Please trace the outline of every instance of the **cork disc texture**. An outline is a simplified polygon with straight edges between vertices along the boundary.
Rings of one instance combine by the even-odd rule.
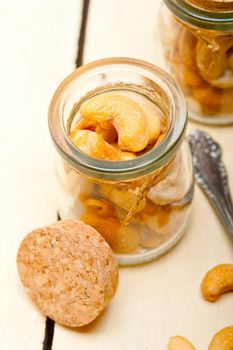
[[[43,314],[63,325],[74,327],[79,327],[87,324],[93,321],[106,306],[115,293],[118,285],[118,266],[114,256],[110,248],[107,243],[99,233],[91,227],[79,221],[72,221],[62,220],[52,225],[42,228],[37,229],[28,234],[22,242],[18,251],[17,260],[18,270],[20,278],[24,286],[26,287],[31,298],[39,308]]]

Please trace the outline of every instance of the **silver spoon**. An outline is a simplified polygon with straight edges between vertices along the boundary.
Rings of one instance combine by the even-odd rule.
[[[212,139],[210,135],[200,130],[193,130],[188,137],[188,141],[192,152],[195,177],[196,181],[208,198],[224,225],[231,239],[233,240],[233,204],[228,184],[228,178],[226,170],[221,158],[222,153],[219,144]]]

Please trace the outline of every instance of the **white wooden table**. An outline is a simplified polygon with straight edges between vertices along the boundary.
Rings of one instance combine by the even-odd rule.
[[[62,79],[75,68],[82,17],[83,0],[0,0],[0,41],[1,53],[0,57],[1,97],[0,142],[1,185],[0,200],[0,350],[42,350],[45,330],[45,319],[30,301],[18,278],[16,267],[16,254],[20,241],[31,229],[56,221],[56,206],[52,191],[54,179],[53,168],[53,158],[54,150],[50,140],[47,124],[47,109],[53,92]],[[192,222],[188,233],[172,251],[156,261],[139,267],[121,269],[119,290],[107,310],[91,325],[78,330],[74,330],[56,325],[53,340],[53,350],[161,350],[165,349],[169,337],[178,333],[190,339],[198,350],[206,350],[210,340],[215,332],[221,328],[233,324],[233,297],[231,292],[223,296],[214,305],[203,300],[199,292],[200,282],[205,272],[214,265],[225,262],[233,263],[233,247],[223,228],[202,192],[196,188]],[[86,27],[86,35],[83,50],[83,63],[104,57],[117,56],[129,56],[143,59],[162,66],[162,60],[157,33],[157,18],[160,1],[154,0],[92,0],[89,5]],[[200,127],[209,132],[222,145],[224,162],[230,174],[230,186],[233,192],[233,127],[204,127],[189,123],[189,129]]]

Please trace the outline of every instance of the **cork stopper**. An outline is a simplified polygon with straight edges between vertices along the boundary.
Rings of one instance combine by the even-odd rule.
[[[191,4],[200,9],[205,10],[212,12],[229,12],[233,11],[233,0],[186,0],[184,1],[190,4]]]

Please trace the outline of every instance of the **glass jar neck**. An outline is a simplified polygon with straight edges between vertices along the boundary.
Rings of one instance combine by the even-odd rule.
[[[196,6],[198,9],[205,10],[212,12],[232,12],[233,10],[233,0],[184,0],[185,2],[190,4]]]
[[[148,63],[138,60],[126,58],[111,58],[97,61],[86,65],[76,70],[62,82],[55,93],[52,99],[49,111],[49,125],[52,138],[57,149],[63,158],[77,171],[93,178],[102,179],[112,181],[124,181],[137,178],[152,173],[166,164],[172,159],[180,146],[185,134],[187,115],[186,106],[183,95],[177,85],[169,75],[160,69]],[[96,89],[108,90],[109,86],[113,87],[117,85],[122,84],[132,87],[140,87],[141,93],[157,96],[160,101],[164,100],[170,124],[166,136],[160,144],[144,154],[131,160],[114,162],[95,159],[82,152],[74,146],[69,137],[69,131],[66,126],[71,124],[66,118],[66,106],[72,92],[78,89],[82,90],[85,84],[83,97],[81,101],[86,99],[90,95],[90,91],[96,91]],[[101,83],[99,79],[99,75],[104,76],[106,84]],[[136,84],[136,82],[141,82],[141,84]]]
[[[200,0],[164,0],[164,2],[174,15],[182,21],[194,26],[198,27],[212,30],[216,30],[233,31],[233,6],[223,7],[220,2],[214,7],[212,4],[212,8],[210,5],[211,2],[213,5],[213,0],[202,1],[203,5],[197,5],[202,3]]]

